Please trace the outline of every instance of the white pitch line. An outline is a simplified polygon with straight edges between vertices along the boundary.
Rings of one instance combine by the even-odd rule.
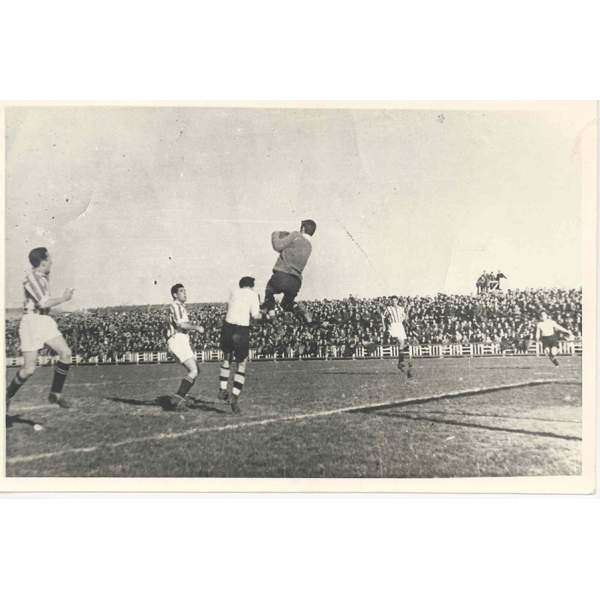
[[[299,413],[290,415],[211,427],[197,427],[178,432],[165,432],[153,435],[135,438],[129,438],[116,442],[106,443],[88,447],[72,448],[51,452],[7,458],[7,464],[15,464],[31,462],[71,454],[89,453],[100,450],[111,449],[131,444],[165,440],[170,440],[202,433],[233,431],[277,423],[298,421],[372,409],[386,408],[419,402],[436,400],[529,386],[556,383],[581,383],[575,380],[553,379],[538,379],[486,387],[471,388],[431,395],[414,397],[396,400],[363,404],[307,413]]]

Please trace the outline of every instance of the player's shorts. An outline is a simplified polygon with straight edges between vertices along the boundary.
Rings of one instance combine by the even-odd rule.
[[[265,301],[262,306],[271,310],[275,305],[274,295],[282,293],[284,296],[281,305],[286,310],[292,310],[295,299],[299,292],[302,284],[301,278],[285,272],[274,270],[271,277],[267,283],[265,294]]]
[[[549,336],[541,336],[541,341],[543,350],[549,349],[554,347],[559,348],[559,341],[558,336],[554,335]]]
[[[249,327],[231,324],[225,321],[222,326],[220,345],[221,349],[226,356],[231,355],[236,362],[241,362],[247,358],[249,353]]]
[[[22,318],[19,325],[19,334],[21,350],[23,352],[36,351],[42,349],[47,342],[61,335],[55,322],[50,316],[32,313],[30,314],[25,314]]]
[[[196,359],[195,354],[191,347],[190,343],[189,336],[178,331],[167,340],[167,345],[170,352],[182,363],[191,358]]]
[[[402,323],[392,323],[389,328],[389,332],[391,337],[398,339],[400,341],[406,340],[406,334],[405,329]]]

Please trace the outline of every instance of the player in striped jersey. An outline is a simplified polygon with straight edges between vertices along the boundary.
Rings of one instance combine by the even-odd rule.
[[[399,298],[396,296],[392,296],[390,305],[385,308],[382,315],[382,324],[385,331],[387,324],[390,337],[397,340],[397,345],[399,352],[398,369],[405,371],[408,378],[412,378],[412,365],[409,358],[407,366],[405,362],[404,350],[406,346],[406,334],[404,324],[407,318],[407,314],[405,310],[399,303]]]
[[[60,297],[50,297],[49,276],[53,260],[45,247],[33,248],[29,254],[29,260],[33,268],[23,281],[24,297],[24,313],[19,325],[20,349],[25,362],[6,389],[7,412],[11,399],[34,372],[37,365],[38,351],[46,345],[59,355],[59,359],[55,366],[54,374],[48,399],[52,403],[64,408],[70,408],[70,403],[61,396],[63,388],[71,362],[72,355],[69,347],[49,313],[51,308],[68,301],[72,298],[74,290],[69,288]]]
[[[189,335],[190,331],[204,332],[204,327],[190,323],[188,314],[185,305],[187,294],[183,284],[177,283],[171,287],[171,295],[173,300],[169,306],[167,329],[167,345],[169,350],[187,370],[187,374],[182,380],[176,393],[171,397],[170,408],[177,410],[185,410],[187,407],[185,399],[186,395],[194,384],[198,374],[198,369],[195,354],[190,345]]]

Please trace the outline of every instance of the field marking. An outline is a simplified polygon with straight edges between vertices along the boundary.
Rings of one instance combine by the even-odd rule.
[[[36,461],[72,454],[89,453],[101,450],[112,449],[131,444],[176,439],[202,433],[233,431],[268,425],[276,423],[299,421],[336,415],[346,413],[359,412],[393,407],[403,405],[485,393],[515,388],[549,384],[563,383],[580,384],[578,380],[552,379],[537,379],[507,384],[501,384],[493,386],[472,388],[430,395],[405,398],[400,400],[385,401],[318,411],[288,415],[211,427],[196,427],[178,432],[167,432],[136,438],[127,438],[120,441],[100,444],[94,446],[75,448],[69,448],[58,451],[7,458],[6,463],[11,465]]]

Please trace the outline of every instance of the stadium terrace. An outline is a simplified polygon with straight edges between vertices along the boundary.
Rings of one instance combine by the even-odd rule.
[[[452,294],[448,295],[399,297],[410,313],[406,330],[411,347],[426,344],[448,345],[457,344],[496,344],[500,350],[526,350],[534,339],[536,320],[543,309],[572,331],[577,342],[582,340],[582,289],[554,289],[508,290],[502,293],[483,293],[476,296]],[[254,325],[251,329],[250,344],[253,356],[295,356],[326,357],[333,347],[340,356],[352,356],[360,349],[389,344],[388,333],[383,329],[380,316],[388,301],[387,297],[364,298],[306,301],[305,305],[323,325],[310,328],[289,314],[284,314],[275,322]],[[74,354],[84,361],[97,357],[107,363],[126,353],[166,352],[164,339],[165,307],[147,306],[143,307],[109,307],[56,315],[57,322]],[[198,352],[218,350],[220,330],[226,307],[222,303],[188,304],[190,317],[204,326],[204,334],[191,334]],[[16,317],[6,319],[6,352],[8,358],[18,356],[19,348]]]

